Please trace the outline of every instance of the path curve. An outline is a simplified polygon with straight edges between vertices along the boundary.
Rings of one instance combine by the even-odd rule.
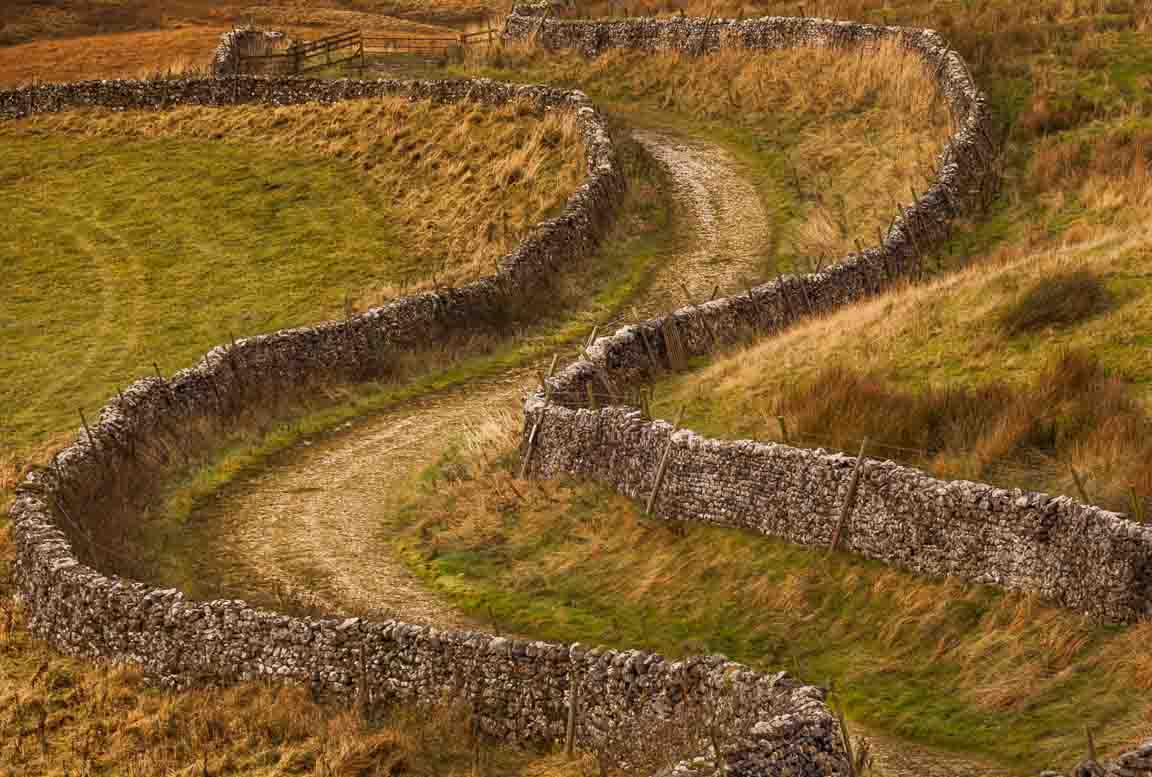
[[[217,579],[227,594],[268,601],[291,591],[292,601],[335,612],[362,613],[445,627],[476,626],[436,597],[396,560],[376,535],[379,518],[391,504],[392,494],[418,471],[437,461],[469,425],[498,406],[518,413],[537,364],[461,388],[416,400],[394,411],[365,420],[343,433],[300,450],[193,517],[192,536],[180,545],[196,557],[185,560],[200,580]],[[740,290],[747,279],[755,276],[767,217],[758,194],[726,151],[712,144],[652,131],[638,131],[634,137],[668,170],[677,207],[691,223],[693,240],[654,273],[652,281],[629,309],[642,317],[665,312],[671,301],[686,304],[685,291],[694,299]]]
[[[526,387],[534,385],[537,364],[455,390],[417,399],[392,412],[373,417],[323,441],[306,445],[194,516],[193,538],[183,546],[203,551],[192,562],[200,579],[217,578],[229,594],[264,600],[288,589],[296,600],[330,612],[366,614],[449,628],[474,628],[478,626],[433,593],[399,561],[377,535],[378,518],[394,505],[393,494],[421,469],[436,462],[474,421],[503,406],[518,413]],[[762,251],[768,240],[763,226],[770,223],[762,201],[733,158],[719,146],[654,130],[637,130],[633,136],[668,171],[674,198],[694,239],[657,271],[644,293],[628,308],[642,318],[663,313],[686,302],[686,295],[697,301],[745,289],[747,281],[763,274]],[[882,777],[1008,777],[1001,768],[969,758],[929,749],[867,732]]]

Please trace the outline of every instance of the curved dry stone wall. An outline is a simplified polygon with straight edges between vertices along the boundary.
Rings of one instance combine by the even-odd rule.
[[[652,490],[659,458],[672,428],[666,423],[645,421],[634,411],[613,407],[596,413],[581,407],[589,383],[601,394],[648,382],[686,356],[707,354],[726,341],[777,332],[801,318],[824,313],[873,294],[918,268],[918,256],[947,235],[949,223],[986,188],[995,164],[988,109],[962,60],[933,32],[820,20],[771,18],[742,21],[676,19],[623,21],[603,24],[526,16],[522,7],[509,20],[511,35],[532,25],[541,44],[598,51],[606,45],[648,49],[672,44],[693,47],[695,29],[708,47],[729,46],[755,49],[787,45],[854,46],[891,37],[925,59],[951,109],[955,132],[940,155],[937,179],[919,201],[897,215],[881,245],[849,256],[822,272],[785,277],[747,292],[621,329],[589,350],[591,360],[576,363],[553,380],[551,402],[538,393],[526,405],[526,435],[547,415],[537,434],[531,469],[542,477],[568,471],[610,482],[623,492],[642,498]],[[963,481],[943,481],[891,462],[866,459],[843,548],[922,573],[954,576],[1035,594],[1106,621],[1131,622],[1152,612],[1152,530],[1116,514],[1069,499]],[[773,444],[707,440],[685,431],[675,434],[658,507],[664,517],[738,526],[810,546],[831,544],[856,462],[852,457]]]
[[[584,405],[588,391],[625,398],[629,391],[727,343],[781,331],[793,323],[871,296],[901,277],[917,271],[924,252],[947,236],[951,222],[995,186],[996,151],[987,104],[962,59],[935,32],[813,19],[772,17],[746,20],[674,18],[597,22],[554,19],[548,4],[517,6],[508,18],[504,35],[552,49],[575,49],[591,57],[609,48],[679,51],[696,55],[725,48],[757,50],[795,46],[853,47],[894,38],[929,64],[952,113],[954,134],[940,155],[936,180],[920,200],[897,215],[881,244],[848,256],[822,272],[787,276],[739,295],[683,309],[620,330],[595,342],[583,359],[566,368],[526,401],[521,454],[529,458],[529,473],[540,478],[572,473],[610,484],[621,493],[647,500],[662,479],[654,511],[660,517],[742,528],[805,545],[828,547],[836,534],[857,464],[855,457],[770,443],[713,440],[645,416],[624,404],[597,410]],[[926,575],[952,576],[1034,594],[1107,622],[1133,622],[1152,614],[1152,530],[1116,514],[1066,498],[963,481],[945,481],[889,461],[865,459],[839,547]],[[1072,772],[1078,777],[1152,775],[1152,740],[1106,765],[1087,761]]]
[[[415,99],[483,101],[533,100],[540,109],[572,109],[578,117],[588,162],[586,178],[559,216],[543,223],[501,263],[496,275],[456,288],[406,297],[344,321],[245,338],[211,350],[197,365],[170,378],[141,379],[124,390],[51,466],[34,471],[20,485],[11,512],[16,553],[13,573],[32,631],[67,653],[131,661],[169,685],[270,677],[309,683],[320,693],[357,697],[379,703],[467,699],[483,733],[501,740],[552,743],[564,738],[574,687],[581,702],[576,746],[635,760],[639,743],[679,743],[695,753],[709,749],[687,735],[723,723],[721,754],[677,766],[667,775],[709,774],[720,757],[731,775],[847,775],[843,747],[821,691],[778,674],[759,673],[718,656],[671,662],[658,655],[507,639],[481,633],[445,631],[396,622],[302,618],[258,610],[241,601],[192,602],[175,590],[160,590],[95,569],[89,560],[103,555],[102,532],[114,513],[136,506],[136,497],[182,465],[180,453],[209,451],[250,409],[300,395],[319,383],[369,378],[381,374],[405,352],[505,318],[518,300],[539,290],[557,271],[593,250],[619,199],[624,182],[603,119],[582,93],[480,81],[328,81],[237,79],[140,82],[108,81],[33,87],[0,93],[0,118],[91,106],[137,111],[181,104],[282,104],[402,95]]]

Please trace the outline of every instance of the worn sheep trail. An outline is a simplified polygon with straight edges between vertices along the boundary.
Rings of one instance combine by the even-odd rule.
[[[504,408],[517,418],[525,389],[535,381],[535,365],[458,389],[417,399],[394,411],[370,418],[329,439],[301,447],[193,517],[191,533],[181,545],[189,555],[180,562],[201,583],[220,586],[214,594],[249,598],[260,603],[315,607],[328,612],[359,613],[445,627],[472,628],[478,627],[428,589],[391,553],[386,539],[378,535],[379,518],[395,505],[394,494],[423,468],[436,462],[476,421]],[[690,219],[693,240],[655,272],[643,295],[629,303],[628,312],[641,318],[664,313],[675,307],[743,289],[763,274],[760,257],[769,220],[757,193],[725,150],[705,142],[646,130],[633,135],[668,171],[682,219]],[[1001,777],[1006,773],[988,765],[870,735],[877,765],[886,777]]]

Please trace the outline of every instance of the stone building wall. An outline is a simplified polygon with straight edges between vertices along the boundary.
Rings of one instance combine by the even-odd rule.
[[[211,74],[215,77],[226,77],[240,74],[242,56],[263,55],[280,51],[286,47],[288,40],[284,33],[244,27],[231,30],[221,35],[211,63]]]
[[[404,623],[294,617],[255,609],[242,601],[189,602],[176,590],[159,590],[95,567],[93,559],[110,558],[104,534],[113,517],[138,506],[140,497],[182,466],[183,456],[211,451],[253,409],[305,395],[319,384],[367,379],[383,374],[408,350],[436,345],[456,335],[495,326],[514,315],[517,302],[544,289],[555,275],[593,250],[619,202],[624,181],[602,117],[582,94],[540,87],[503,85],[484,80],[411,82],[232,78],[228,79],[142,82],[108,81],[39,86],[0,93],[0,119],[92,106],[126,110],[159,109],[180,104],[288,104],[401,95],[414,99],[483,101],[534,100],[539,108],[575,111],[587,157],[587,176],[559,216],[540,224],[491,276],[463,286],[405,297],[346,320],[245,338],[211,350],[194,366],[166,379],[159,376],[136,381],[103,408],[98,419],[46,467],[34,471],[20,484],[13,507],[14,577],[32,631],[66,653],[133,662],[170,685],[263,678],[310,683],[318,692],[388,702],[430,703],[467,699],[485,736],[507,741],[551,744],[564,736],[573,681],[578,681],[582,702],[577,745],[627,754],[627,745],[680,729],[702,711],[726,710],[722,756],[731,775],[793,774],[800,777],[847,774],[844,752],[821,691],[778,674],[755,672],[718,656],[673,662],[652,654],[513,640],[472,632],[443,631]],[[673,773],[687,776],[699,772],[686,762]]]

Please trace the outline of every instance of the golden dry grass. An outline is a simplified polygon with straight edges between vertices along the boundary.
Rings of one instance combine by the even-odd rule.
[[[690,403],[693,427],[715,435],[780,439],[776,415],[784,412],[796,431],[812,435],[803,444],[853,448],[836,436],[844,429],[826,414],[809,414],[823,398],[817,393],[804,398],[804,388],[828,380],[827,365],[835,365],[871,388],[852,392],[855,431],[873,422],[874,455],[925,465],[945,477],[981,477],[1003,484],[1080,496],[1069,464],[1085,478],[1090,499],[1127,512],[1132,485],[1143,498],[1152,495],[1152,472],[1148,471],[1146,444],[1152,396],[1146,391],[1152,368],[1144,335],[1152,321],[1152,295],[1143,281],[1152,262],[1152,232],[1146,225],[1150,199],[1145,170],[1141,169],[1114,176],[1089,176],[1077,187],[1052,192],[1053,201],[1077,195],[1090,209],[1055,246],[1042,235],[1026,237],[965,269],[923,285],[903,287],[726,355],[696,373],[671,380],[659,394],[658,411],[665,415],[682,402]],[[1010,399],[981,409],[981,415],[1001,415],[999,426],[965,445],[943,439],[918,441],[914,447],[942,449],[930,459],[884,445],[911,445],[883,418],[898,397],[927,391],[978,391],[1002,383]],[[1081,321],[1021,334],[1003,329],[1004,314],[1022,304],[1038,284],[1079,272],[1098,280],[1115,301]],[[1111,377],[1089,382],[1099,418],[1080,429],[1072,404],[1045,400],[1057,378],[1044,378],[1057,355],[1072,351],[1091,355]],[[1028,432],[1037,425],[1055,424],[1056,448],[1047,440],[1027,444]]]
[[[770,194],[776,223],[771,244],[763,247],[768,263],[809,267],[852,250],[857,239],[874,240],[878,229],[887,227],[897,201],[910,202],[912,186],[920,190],[935,168],[935,156],[951,132],[947,110],[937,99],[931,75],[916,57],[886,41],[871,52],[845,52],[821,48],[804,48],[754,53],[728,50],[703,58],[671,52],[643,53],[611,49],[589,63],[577,54],[539,51],[530,45],[515,43],[471,53],[469,63],[476,71],[509,70],[516,75],[576,84],[607,100],[641,104],[655,113],[687,116],[698,122],[732,125],[758,135],[766,148],[778,149],[770,163],[776,191]]]
[[[216,108],[184,107],[162,112],[79,111],[39,117],[4,126],[4,134],[50,133],[94,137],[112,136],[209,139],[222,142],[276,144],[355,162],[363,171],[364,179],[348,181],[350,186],[379,186],[391,203],[395,219],[410,239],[410,248],[426,258],[425,271],[411,282],[452,284],[494,272],[496,260],[518,243],[532,226],[559,209],[583,176],[584,160],[573,114],[553,111],[538,116],[526,103],[491,108],[469,103],[443,105],[393,98],[317,106]],[[387,295],[379,290],[365,290],[363,299],[351,300],[358,308]]]
[[[236,25],[247,24],[278,30],[300,39],[316,38],[337,31],[359,29],[370,35],[413,35],[437,37],[457,34],[451,29],[435,24],[342,6],[339,2],[272,2],[261,4],[218,3],[194,0],[159,3],[151,0],[122,3],[94,1],[23,5],[18,3],[0,8],[0,85],[16,85],[37,81],[60,82],[98,78],[134,78],[172,70],[207,69],[221,34]]]
[[[291,28],[332,30],[362,27],[366,32],[445,30],[437,22],[479,18],[485,14],[484,4],[465,1],[442,0],[436,3],[406,2],[361,2],[357,0],[265,0],[258,2],[207,0],[7,0],[0,8],[0,45],[23,43],[35,40],[151,30],[177,30],[185,26],[217,25],[230,26],[246,23],[275,25]]]
[[[71,38],[46,39],[17,45],[0,47],[0,85],[17,85],[38,81],[55,81],[62,82],[100,78],[132,78],[169,68],[176,61],[190,68],[208,68],[219,37],[229,27],[218,25],[205,25],[172,30],[145,31]]]
[[[802,48],[754,54],[730,49],[702,59],[667,52],[652,57],[613,50],[591,64],[591,73],[629,71],[636,95],[658,96],[661,107],[719,120],[727,116],[770,117],[775,114],[820,116],[800,129],[784,168],[807,212],[784,239],[783,251],[812,260],[821,255],[835,257],[852,249],[853,241],[886,225],[894,204],[893,190],[907,199],[896,183],[909,180],[922,188],[921,178],[934,170],[936,153],[951,132],[946,109],[935,97],[931,75],[917,58],[887,41],[873,51],[856,55],[820,48]]]

